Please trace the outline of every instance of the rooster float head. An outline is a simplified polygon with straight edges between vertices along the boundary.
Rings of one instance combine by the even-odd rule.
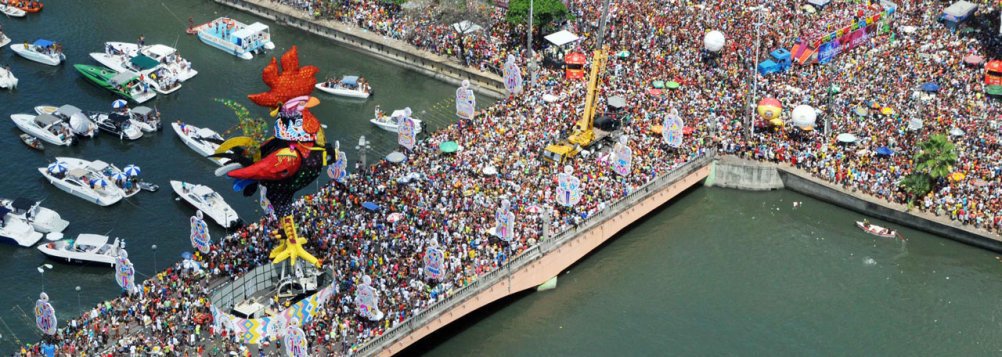
[[[266,92],[248,95],[248,98],[257,105],[273,109],[272,116],[279,116],[275,128],[277,137],[285,140],[296,141],[323,141],[320,122],[310,113],[309,108],[320,103],[317,99],[309,96],[317,82],[315,76],[318,71],[317,67],[310,65],[300,67],[299,63],[297,47],[293,46],[281,56],[281,70],[278,65],[278,61],[273,57],[271,61],[264,69],[262,73],[262,81],[271,88]]]

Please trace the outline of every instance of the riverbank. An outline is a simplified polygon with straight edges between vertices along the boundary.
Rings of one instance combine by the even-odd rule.
[[[847,189],[815,177],[807,171],[788,165],[742,159],[734,156],[721,156],[714,164],[713,174],[707,179],[707,185],[747,190],[787,189],[873,217],[919,230],[998,253],[1002,253],[1002,238],[997,234],[953,221],[946,217],[937,216],[931,213],[910,209],[906,206]]]
[[[314,19],[306,12],[277,2],[264,0],[212,0],[217,3],[257,15],[291,27],[297,28],[334,41],[341,45],[369,54],[393,64],[414,70],[439,80],[458,85],[464,80],[468,80],[476,92],[495,98],[502,98],[507,96],[501,77],[493,73],[481,71],[462,65],[456,60],[419,49],[405,42],[389,38],[335,21]]]

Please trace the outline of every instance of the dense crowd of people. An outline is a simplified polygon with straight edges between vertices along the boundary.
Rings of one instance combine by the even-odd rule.
[[[935,21],[945,5],[932,2],[906,2],[896,13],[889,29],[825,65],[794,65],[788,71],[755,78],[750,70],[758,60],[755,54],[792,46],[803,24],[819,24],[826,11],[855,11],[858,5],[840,0],[814,14],[804,11],[799,0],[770,3],[760,14],[750,9],[760,1],[738,0],[696,5],[678,1],[626,1],[613,4],[605,42],[611,53],[629,53],[610,57],[599,97],[628,97],[622,128],[634,155],[632,173],[624,177],[611,172],[603,147],[591,149],[569,163],[583,183],[584,197],[578,205],[567,209],[554,204],[554,175],[564,167],[541,158],[543,147],[569,135],[586,93],[584,82],[565,80],[560,69],[545,69],[526,85],[527,92],[501,100],[477,114],[476,123],[461,121],[422,139],[403,165],[381,162],[352,174],[345,184],[332,183],[296,202],[294,207],[302,236],[310,238],[309,248],[335,278],[335,293],[304,328],[317,355],[345,355],[496,268],[545,237],[543,217],[549,215],[551,234],[572,227],[649,181],[712,150],[752,159],[787,163],[845,188],[899,204],[911,200],[897,183],[916,168],[912,158],[918,143],[935,133],[950,133],[959,157],[954,169],[964,177],[938,181],[935,190],[918,201],[915,207],[993,232],[1002,227],[1002,151],[999,146],[998,104],[983,95],[981,68],[965,63],[967,54],[985,55],[982,42],[949,31]],[[44,343],[53,343],[61,354],[156,355],[235,351],[251,354],[230,331],[214,329],[208,310],[210,288],[268,262],[276,221],[267,217],[219,241],[209,254],[194,257],[205,269],[199,273],[179,263],[143,283],[141,294],[120,297],[88,311]],[[318,17],[335,19],[439,53],[457,54],[456,33],[426,16],[410,14],[380,1],[276,0]],[[509,53],[521,52],[510,36],[524,30],[498,21],[496,26],[467,39],[465,61],[475,67],[498,66]],[[801,130],[789,124],[775,128],[752,112],[754,103],[765,97],[777,98],[785,108],[781,118],[789,121],[789,108],[805,103],[816,108],[820,116],[815,130]],[[583,36],[578,49],[595,49],[602,0],[573,0],[574,19],[563,25]],[[354,291],[366,275],[380,294],[379,307],[386,317],[376,322],[360,317],[353,306]],[[677,111],[689,127],[682,147],[670,148],[654,130],[671,111]],[[515,239],[507,242],[489,234],[500,199],[507,198],[516,214]],[[429,280],[424,272],[423,255],[433,243],[445,250],[447,276],[441,281]],[[703,33],[714,28],[726,33],[728,43],[718,56],[702,51]],[[439,142],[456,141],[463,148],[451,156],[439,153]],[[942,89],[930,94],[918,89],[926,82],[937,82]],[[676,81],[680,89],[653,88],[656,81]],[[834,139],[838,133],[853,133],[859,140],[843,143]],[[38,355],[42,348],[38,345],[23,350],[21,355]],[[379,211],[362,210],[362,202],[377,203]],[[754,23],[764,16],[759,42]],[[405,218],[391,222],[389,216],[395,212]],[[504,12],[492,10],[499,21]]]

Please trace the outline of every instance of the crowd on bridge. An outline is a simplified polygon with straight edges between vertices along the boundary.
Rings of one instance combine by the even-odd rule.
[[[613,4],[605,42],[612,54],[628,50],[629,55],[611,57],[599,98],[628,97],[623,130],[634,153],[633,170],[626,178],[612,172],[600,147],[585,152],[570,162],[586,193],[579,204],[568,209],[554,204],[554,175],[564,167],[540,158],[543,147],[569,134],[586,92],[584,82],[564,80],[560,69],[544,69],[525,84],[525,93],[503,99],[479,112],[475,121],[462,121],[424,137],[402,165],[382,161],[353,173],[346,183],[331,183],[294,204],[302,236],[310,238],[308,248],[335,277],[336,293],[304,327],[317,354],[345,355],[498,267],[548,236],[582,223],[616,200],[711,149],[752,159],[788,163],[842,187],[900,204],[910,199],[897,183],[915,168],[911,159],[918,143],[932,134],[950,132],[960,158],[954,168],[965,177],[945,181],[916,207],[990,232],[1002,228],[998,104],[982,95],[981,70],[963,62],[967,54],[991,55],[980,40],[950,32],[935,21],[943,4],[912,1],[897,10],[891,29],[826,65],[792,66],[789,71],[758,77],[757,89],[750,73],[757,54],[792,45],[800,24],[816,22],[816,16],[802,10],[800,1],[780,1],[766,6],[760,42],[754,24],[760,15],[748,10],[759,1],[739,0],[696,5],[674,1],[626,1]],[[197,256],[205,271],[196,273],[178,263],[142,284],[142,294],[120,297],[85,312],[51,340],[62,354],[167,355],[241,349],[231,332],[214,328],[207,310],[210,287],[267,263],[276,223],[268,217],[218,241],[209,254]],[[320,17],[335,19],[443,54],[457,54],[456,33],[424,16],[410,14],[377,0],[343,1],[276,0]],[[466,62],[475,67],[498,66],[508,54],[522,50],[511,35],[525,30],[497,21],[496,27],[468,39]],[[812,105],[820,113],[817,128],[808,132],[789,125],[775,127],[753,114],[754,103],[766,96],[780,100],[788,120],[790,108],[800,104]],[[583,36],[579,49],[594,49],[601,0],[572,0],[576,19],[564,25]],[[365,275],[380,294],[381,321],[370,321],[359,316],[353,306],[354,291]],[[652,130],[674,109],[689,127],[682,147],[670,148]],[[516,218],[515,238],[508,243],[489,233],[501,198],[509,199]],[[433,243],[446,251],[446,278],[434,282],[423,273],[423,253]],[[701,49],[704,32],[716,28],[727,35],[727,46],[716,59]],[[455,155],[439,153],[439,142],[455,141],[462,147]],[[923,93],[918,87],[933,80],[943,88],[936,93]],[[678,81],[680,89],[653,88],[655,81]],[[834,139],[838,133],[853,133],[857,141],[843,144]],[[921,129],[908,129],[914,117],[923,121]],[[377,203],[378,211],[362,209],[362,202]],[[38,356],[38,345],[20,354]],[[899,30],[903,25],[916,27],[912,33]],[[876,153],[886,146],[892,155]],[[404,218],[391,222],[391,213]]]

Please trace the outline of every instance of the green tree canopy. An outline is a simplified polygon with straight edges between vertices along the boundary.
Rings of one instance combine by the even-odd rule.
[[[542,28],[554,22],[566,19],[569,14],[566,7],[561,0],[531,0],[534,2],[533,7],[533,25]],[[510,0],[506,19],[509,23],[516,24],[527,24],[529,10],[530,0]]]
[[[947,177],[951,173],[953,164],[957,162],[957,156],[954,144],[949,139],[946,135],[940,134],[934,134],[929,137],[929,139],[919,144],[920,151],[914,155],[914,159],[916,166],[916,170],[926,173],[933,179],[938,179]]]

